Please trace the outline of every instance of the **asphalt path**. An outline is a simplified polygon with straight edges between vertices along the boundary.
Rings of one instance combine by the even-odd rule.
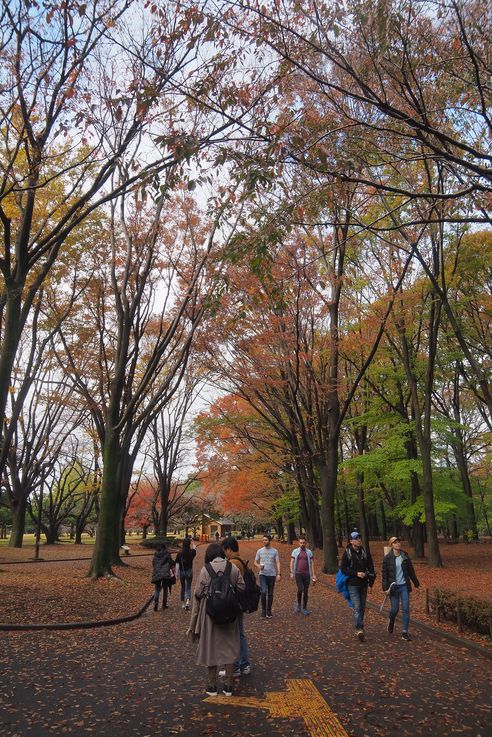
[[[281,544],[283,579],[276,587],[272,619],[262,621],[256,613],[245,617],[253,671],[238,682],[234,697],[205,697],[205,669],[195,665],[195,647],[185,636],[190,616],[181,609],[177,588],[173,589],[169,610],[149,611],[133,622],[100,629],[45,632],[0,633],[0,720],[3,737],[99,736],[136,737],[178,735],[193,737],[201,735],[297,737],[387,737],[468,735],[472,737],[492,737],[492,662],[487,658],[413,627],[411,643],[401,640],[398,625],[392,637],[386,632],[384,616],[371,609],[366,616],[366,642],[360,643],[355,636],[352,614],[341,596],[319,582],[310,588],[310,616],[294,614],[295,587],[288,577],[289,548]],[[258,542],[242,544],[242,558],[252,558]],[[200,548],[195,571],[202,561],[204,548]]]

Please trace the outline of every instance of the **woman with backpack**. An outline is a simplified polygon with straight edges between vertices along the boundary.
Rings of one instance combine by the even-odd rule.
[[[163,590],[163,598],[162,609],[168,608],[167,601],[172,584],[174,563],[172,558],[165,544],[161,544],[157,548],[152,561],[152,576],[151,581],[155,584],[154,599],[154,611],[158,610],[160,591]]]
[[[237,567],[226,560],[224,550],[220,544],[212,543],[207,548],[205,556],[205,564],[202,568],[195,588],[190,626],[188,632],[198,644],[196,661],[198,665],[207,665],[208,673],[206,692],[209,696],[217,696],[217,666],[225,665],[226,674],[223,692],[226,696],[231,696],[234,664],[240,657],[239,605],[234,591],[243,591],[245,587],[244,581]]]
[[[179,575],[181,586],[181,597],[182,609],[190,610],[190,605],[193,574],[193,561],[196,555],[196,550],[192,540],[187,536],[182,543],[181,551],[176,556],[176,563],[179,567]]]

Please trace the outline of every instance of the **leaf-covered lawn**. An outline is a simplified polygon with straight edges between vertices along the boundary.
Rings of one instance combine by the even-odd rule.
[[[34,555],[32,547],[20,550],[5,548],[0,551],[0,585],[1,589],[0,618],[1,623],[34,623],[67,622],[108,619],[129,615],[139,610],[152,593],[153,587],[150,581],[151,556],[142,552],[126,558],[129,565],[115,568],[118,578],[93,582],[86,576],[90,561],[28,563],[17,565],[1,565],[8,561],[27,560]],[[66,558],[89,558],[92,550],[90,546],[58,545],[41,548],[41,556],[45,561]]]

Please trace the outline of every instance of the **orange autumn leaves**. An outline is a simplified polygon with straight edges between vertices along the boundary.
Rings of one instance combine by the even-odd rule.
[[[245,401],[229,395],[217,400],[207,414],[203,413],[197,418],[197,457],[200,465],[206,469],[201,480],[203,494],[212,498],[217,506],[227,513],[253,512],[257,515],[270,510],[274,495],[274,484],[272,480],[273,464],[248,441],[254,436],[258,437],[260,420]]]

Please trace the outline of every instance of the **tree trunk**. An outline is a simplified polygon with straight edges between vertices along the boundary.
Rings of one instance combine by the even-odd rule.
[[[0,456],[2,460],[0,467],[0,477],[3,476],[4,467],[7,460],[7,454],[8,446],[5,446],[6,440],[4,436],[6,421],[4,421],[12,383],[12,371],[21,335],[21,305],[24,279],[21,284],[10,284],[6,290],[7,296],[2,323],[2,343],[0,355],[0,416],[2,420],[1,436],[2,444]],[[23,526],[20,536],[20,543],[8,544],[13,547],[22,547]],[[19,528],[16,528],[16,540],[19,540]],[[23,519],[25,519],[25,505],[24,507]]]
[[[338,464],[338,438],[330,441],[327,455],[326,464],[320,464],[319,468],[321,491],[321,516],[323,532],[323,573],[336,573],[338,569],[338,550],[336,538],[335,523],[335,497],[337,480]]]
[[[9,543],[9,547],[21,548],[23,543],[23,538],[25,530],[25,521],[27,504],[27,500],[23,494],[19,499],[15,499],[12,504],[13,520]]]
[[[467,525],[465,537],[467,541],[478,540],[478,534],[472,488],[468,471],[468,467],[463,440],[463,435],[461,427],[460,386],[459,382],[460,372],[459,364],[457,365],[455,371],[453,398],[452,406],[454,419],[460,426],[453,430],[454,439],[452,443],[453,452],[460,475],[463,489],[466,499],[466,525]]]
[[[58,527],[50,525],[43,525],[42,528],[46,538],[46,545],[53,545],[60,541],[59,540]]]
[[[368,529],[364,493],[364,478],[362,473],[357,473],[357,495],[359,518],[359,531],[366,551],[370,552],[369,533]]]
[[[442,568],[442,563],[439,546],[435,516],[433,489],[432,468],[430,440],[421,436],[417,437],[420,446],[422,461],[422,489],[424,501],[424,506],[426,519],[425,523],[427,535],[428,553],[428,562],[431,567]]]
[[[381,527],[382,537],[385,542],[388,539],[387,532],[386,514],[385,513],[384,503],[382,499],[380,499],[380,503],[381,523]]]
[[[287,526],[288,544],[293,544],[293,543],[296,538],[296,533],[295,526],[293,522],[288,522]]]
[[[413,362],[403,324],[398,326],[402,345],[402,357],[406,375],[411,394],[413,416],[417,446],[420,451],[422,466],[422,492],[424,504],[428,551],[428,562],[431,567],[442,567],[442,563],[437,535],[434,505],[433,482],[431,451],[431,401],[433,386],[433,373],[435,361],[435,340],[437,336],[437,315],[434,303],[432,303],[429,321],[430,343],[424,391],[424,411],[422,412],[417,381],[413,368]]]
[[[283,520],[282,516],[279,516],[276,521],[278,539],[283,541],[284,537],[284,527]]]
[[[115,537],[119,528],[119,470],[121,455],[119,440],[108,421],[106,435],[103,450],[103,473],[101,485],[99,517],[95,544],[89,574],[94,580],[101,577],[114,574],[112,570],[112,563],[114,559],[114,553]],[[116,540],[117,545],[120,540]]]
[[[169,516],[169,505],[170,489],[167,485],[163,485],[159,491],[160,505],[160,513],[158,519],[158,530],[165,538],[167,535],[168,524]]]

